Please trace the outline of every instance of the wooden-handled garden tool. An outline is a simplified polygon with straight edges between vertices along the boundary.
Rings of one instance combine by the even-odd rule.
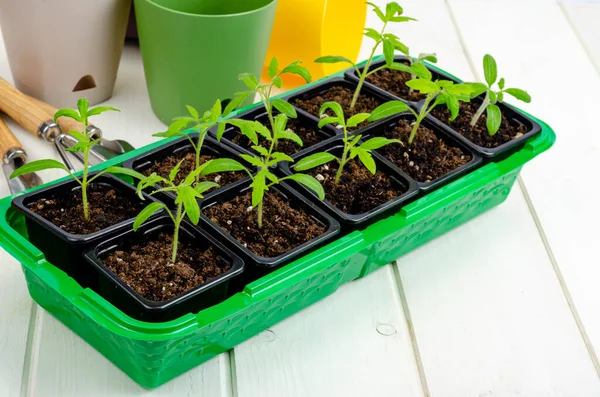
[[[2,159],[2,167],[9,185],[11,193],[15,194],[43,183],[40,177],[36,174],[32,173],[12,179],[9,177],[17,168],[25,164],[27,157],[25,150],[4,121],[0,118],[0,156]]]
[[[7,114],[29,132],[54,145],[62,159],[70,170],[74,169],[66,153],[65,149],[73,146],[76,142],[75,138],[68,134],[68,131],[73,130],[81,131],[82,127],[81,123],[65,117],[60,118],[54,123],[53,116],[58,109],[37,99],[27,96],[9,84],[4,79],[0,78],[0,110]],[[99,162],[133,150],[133,146],[122,140],[108,140],[103,138],[98,145],[94,145],[91,152]],[[94,135],[94,139],[102,138],[102,130],[92,125],[87,125],[86,131]],[[81,155],[75,154],[78,159],[82,160]]]

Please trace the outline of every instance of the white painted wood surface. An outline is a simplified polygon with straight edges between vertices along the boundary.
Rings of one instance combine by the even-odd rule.
[[[517,186],[505,204],[365,278],[342,287],[339,292],[226,353],[153,391],[142,389],[88,345],[43,310],[33,310],[18,263],[2,250],[0,255],[0,396],[228,396],[441,396],[600,396],[600,383],[593,359],[600,343],[600,322],[596,313],[600,298],[595,247],[600,239],[596,187],[580,186],[580,181],[592,181],[598,168],[598,135],[593,123],[599,102],[595,97],[600,81],[588,54],[595,58],[594,48],[600,48],[600,31],[590,13],[600,11],[592,5],[579,3],[558,5],[552,0],[508,0],[483,2],[472,0],[403,0],[406,14],[418,18],[421,22],[399,25],[397,32],[416,52],[437,51],[441,66],[467,80],[479,72],[481,56],[488,51],[498,59],[500,71],[510,83],[529,90],[535,101],[525,109],[549,122],[560,136],[556,147],[525,167],[522,189]],[[121,136],[138,147],[153,141],[151,134],[164,128],[150,110],[138,48],[126,45],[113,98],[106,103],[120,108],[122,113],[100,115],[97,122],[109,136]],[[569,74],[574,97],[581,98],[581,117],[573,119],[560,109],[577,110],[574,104],[561,104],[552,98],[563,88],[553,83],[553,71]],[[9,122],[33,159],[56,157],[52,149]],[[0,76],[12,81],[2,46],[0,52]],[[0,181],[0,197],[9,193],[5,182]],[[56,172],[42,175],[48,180],[60,175]],[[588,166],[571,175],[577,165]]]

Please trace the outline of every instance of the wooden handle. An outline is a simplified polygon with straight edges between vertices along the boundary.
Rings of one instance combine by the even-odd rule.
[[[4,121],[0,117],[0,160],[4,159],[7,152],[13,149],[19,149],[23,150],[21,144],[17,139]]]
[[[73,130],[80,132],[82,132],[82,123],[67,117],[63,117],[58,118],[57,123],[61,128],[64,133],[68,133],[68,131]],[[42,109],[47,113],[53,118],[58,109],[51,105],[36,98],[28,97],[31,102],[41,109]]]
[[[40,107],[27,96],[12,86],[4,79],[0,78],[0,110],[5,113],[29,132],[37,136],[38,128],[43,122],[52,119],[52,115]]]

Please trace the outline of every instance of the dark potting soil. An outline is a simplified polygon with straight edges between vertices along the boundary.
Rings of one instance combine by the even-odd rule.
[[[409,101],[417,102],[424,98],[425,96],[415,91],[410,92],[410,87],[406,86],[406,82],[412,79],[412,76],[408,73],[401,71],[389,69],[385,68],[372,74],[366,78],[368,82],[394,95]],[[408,62],[402,62],[407,65],[408,65]]]
[[[364,213],[402,195],[406,190],[399,184],[395,182],[378,169],[374,176],[359,161],[351,160],[343,169],[339,184],[335,185],[335,178],[338,168],[338,162],[332,162],[312,170],[310,174],[322,182],[326,194],[325,198],[337,208],[348,214],[356,215]]]
[[[30,204],[28,208],[68,233],[80,235],[90,234],[135,217],[147,204],[139,200],[135,194],[124,195],[112,187],[103,185],[90,185],[87,192],[90,220],[86,221],[84,217],[81,190],[77,189],[70,192],[61,197],[55,198],[42,199]]]
[[[355,107],[350,111],[350,107],[354,93],[354,91],[342,86],[333,86],[325,93],[306,100],[298,98],[294,100],[293,104],[299,108],[304,110],[313,115],[319,118],[319,111],[322,105],[327,102],[336,102],[341,105],[347,119],[359,113],[370,113],[382,103],[379,100],[362,92],[359,96]],[[366,121],[358,125],[358,129],[370,123]],[[331,111],[327,112],[332,114]]]
[[[292,208],[287,200],[278,194],[269,192],[265,193],[263,208],[263,223],[262,228],[258,228],[257,221],[257,210],[251,206],[251,190],[230,201],[216,204],[204,209],[205,214],[215,223],[254,253],[264,257],[275,257],[285,253],[300,245],[325,233],[326,227],[301,209]]]
[[[163,158],[157,161],[150,167],[140,172],[147,177],[154,172],[160,176],[168,179],[172,169],[183,159],[179,172],[173,181],[177,185],[187,177],[195,168],[195,154],[192,150],[187,152],[183,151]],[[245,172],[239,172],[224,172],[212,174],[200,177],[199,181],[209,181],[218,183],[221,188],[245,177]],[[206,155],[200,155],[200,165],[211,160],[217,159],[217,157]]]
[[[165,301],[175,297],[226,272],[231,268],[231,264],[222,257],[211,247],[207,249],[201,249],[184,238],[180,238],[177,254],[176,264],[171,263],[173,235],[164,233],[160,233],[152,238],[124,249],[117,250],[101,258],[101,262],[139,294],[146,299],[154,301]]]
[[[312,128],[297,120],[289,119],[288,121],[287,128],[296,133],[300,137],[303,142],[303,146],[300,146],[291,140],[283,139],[278,140],[277,147],[274,151],[281,152],[288,155],[293,155],[301,150],[314,145],[326,139],[324,135],[319,135],[317,128]],[[252,151],[251,147],[253,144],[246,136],[238,133],[232,139],[231,141],[244,148]],[[260,135],[258,135],[258,145],[268,149],[271,143]]]
[[[450,111],[445,107],[438,107],[433,110],[431,114],[477,145],[488,148],[494,148],[519,137],[528,132],[528,128],[524,125],[515,120],[510,120],[503,114],[500,128],[496,134],[492,136],[489,135],[486,125],[487,116],[485,111],[478,121],[474,128],[470,126],[470,122],[480,106],[480,102],[461,102],[459,114],[455,120],[450,121]]]
[[[420,125],[412,144],[408,146],[408,141],[412,128],[411,122],[401,119],[395,127],[386,129],[383,136],[389,139],[400,139],[404,145],[394,143],[376,150],[418,182],[430,182],[447,174],[459,167],[471,161],[472,157],[457,147],[451,146],[442,139],[438,138],[432,130]]]

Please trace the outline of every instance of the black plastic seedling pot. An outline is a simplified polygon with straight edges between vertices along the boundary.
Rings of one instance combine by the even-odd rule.
[[[428,128],[439,138],[445,141],[446,144],[453,147],[457,147],[466,155],[471,156],[471,161],[432,181],[428,182],[419,181],[415,179],[422,194],[424,194],[436,189],[470,172],[481,165],[482,158],[466,145],[463,140],[456,138],[454,134],[445,127],[439,126],[432,117],[428,116],[421,122],[421,126]],[[411,113],[404,113],[391,119],[386,119],[379,121],[371,126],[368,130],[363,133],[363,140],[378,136],[383,136],[384,132],[395,127],[399,120],[406,120],[412,123],[416,119]],[[396,169],[406,174],[411,175],[408,171],[386,157],[386,160]],[[385,155],[378,150],[376,152],[385,158]],[[407,141],[402,144],[408,145]]]
[[[189,152],[193,152],[193,147],[187,137],[183,137],[172,142],[167,143],[156,148],[127,160],[123,163],[123,167],[135,170],[136,171],[142,173],[157,162],[171,155],[184,155]],[[238,154],[235,150],[224,144],[220,143],[210,135],[206,136],[201,149],[201,155],[207,155],[219,158],[229,158],[234,159],[250,167]],[[162,192],[155,195],[159,200],[171,205],[175,202],[175,195],[170,192]],[[196,141],[198,137],[198,133],[193,133],[188,136]],[[147,192],[160,189],[162,187],[156,184],[153,189],[149,189]],[[222,186],[210,192],[211,193],[215,192],[225,186]]]
[[[324,126],[321,130],[318,126],[318,120],[303,113],[298,112],[298,118],[288,121],[288,126],[292,120],[304,126],[315,130],[321,142],[339,134],[339,130],[330,126]],[[258,155],[250,148],[246,148],[234,142],[232,138],[237,135],[241,135],[240,131],[235,126],[228,126],[224,132],[220,142],[230,147],[239,153],[254,155]],[[237,118],[248,120],[259,121],[266,126],[270,125],[267,113],[263,105],[259,108],[253,109],[239,115]],[[298,152],[289,155],[294,159],[301,157],[311,146],[298,147]],[[216,138],[216,127],[211,131],[211,135]]]
[[[407,203],[419,193],[418,185],[414,180],[391,164],[382,156],[377,153],[372,153],[378,171],[382,172],[396,184],[401,187],[404,193],[398,197],[361,214],[348,214],[336,207],[326,199],[322,201],[317,197],[315,193],[301,185],[293,183],[294,187],[298,187],[303,194],[305,194],[335,218],[341,224],[343,229],[347,231],[354,229],[362,229],[375,222],[389,215]],[[304,155],[307,156],[319,152],[330,152],[340,158],[343,150],[343,143],[341,137],[335,137],[325,142],[315,146]],[[280,166],[283,173],[287,175],[293,174],[293,169],[294,165],[284,161]]]
[[[326,80],[298,93],[286,97],[286,100],[296,108],[298,114],[301,114],[318,121],[320,120],[318,115],[311,114],[295,105],[294,103],[296,99],[307,100],[325,94],[334,86],[341,86],[347,88],[353,92],[355,91],[357,84],[340,77]],[[394,97],[379,90],[373,90],[368,87],[364,87],[361,91],[361,95],[372,97],[379,101],[379,105],[394,99]],[[360,133],[369,126],[367,125],[351,132],[355,133]]]
[[[205,214],[206,209],[218,203],[230,201],[237,196],[246,193],[250,188],[251,179],[247,179],[236,182],[223,189],[217,194],[207,197],[201,202],[203,227],[211,230],[213,235],[219,236],[219,238],[241,256],[246,264],[246,270],[248,278],[266,274],[265,270],[271,271],[278,267],[310,252],[330,241],[340,232],[340,224],[334,219],[284,182],[269,188],[269,192],[278,194],[290,203],[291,207],[303,210],[315,220],[325,226],[326,230],[323,234],[298,246],[287,252],[276,257],[266,257],[255,254],[223,229],[209,219]],[[264,222],[270,222],[265,217]]]
[[[132,228],[134,217],[96,232],[84,235],[79,235],[66,232],[58,226],[29,209],[29,205],[42,199],[50,199],[60,197],[80,188],[78,183],[72,179],[59,183],[13,198],[12,205],[25,216],[29,241],[41,251],[49,262],[54,264],[85,287],[94,287],[97,281],[83,259],[83,255],[86,249],[97,242],[115,235],[128,228]],[[108,185],[115,189],[124,197],[130,197],[132,201],[140,201],[134,187],[120,179],[108,174],[104,174],[94,181],[93,185]],[[156,200],[144,193],[145,198],[148,202]],[[88,174],[92,177],[96,172]]]
[[[168,301],[158,302],[145,299],[136,292],[102,263],[102,257],[114,251],[151,238],[160,232],[173,233],[173,222],[167,214],[153,219],[145,224],[136,232],[128,230],[119,235],[103,241],[85,253],[85,259],[95,270],[98,276],[98,283],[97,292],[103,297],[126,314],[136,319],[149,322],[160,322],[172,320],[189,313],[195,313],[205,308],[213,305],[227,298],[229,282],[244,271],[244,264],[241,259],[213,237],[206,231],[193,225],[186,221],[182,222],[180,230],[180,241],[188,240],[198,247],[205,248],[212,247],[217,250],[220,258],[224,261],[231,264],[230,270],[204,283],[199,285]]]

